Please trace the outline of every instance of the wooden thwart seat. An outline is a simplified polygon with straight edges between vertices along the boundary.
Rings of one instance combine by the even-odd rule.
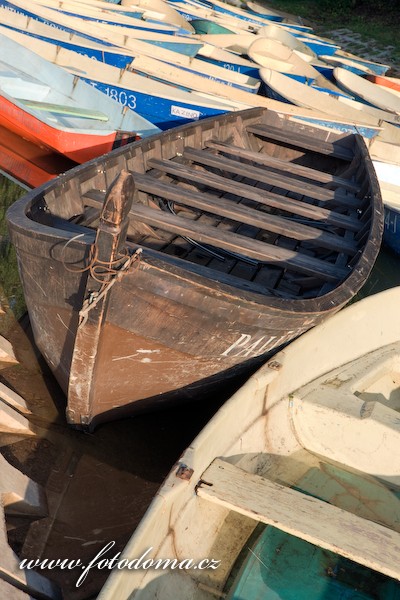
[[[304,195],[317,200],[329,201],[330,200],[340,200],[345,203],[349,200],[354,200],[354,196],[350,196],[340,191],[335,191],[322,188],[316,185],[290,179],[286,176],[273,173],[262,168],[243,163],[221,156],[217,156],[208,152],[195,149],[196,148],[186,147],[183,153],[184,158],[200,164],[245,176],[254,180]]]
[[[259,125],[250,125],[246,127],[246,131],[272,140],[285,142],[285,144],[298,147],[302,149],[307,149],[322,154],[324,154],[349,161],[353,159],[354,153],[349,149],[341,145],[320,140],[316,140],[310,136],[291,132],[289,135],[287,131],[272,126],[271,125]]]
[[[240,183],[231,179],[216,175],[210,172],[205,173],[194,169],[188,165],[181,164],[175,161],[171,161],[158,159],[150,159],[148,162],[148,167],[153,168],[171,175],[223,191],[248,199],[286,210],[291,211],[289,202],[293,202],[293,206],[298,205],[308,208],[309,214],[312,214],[315,207],[306,203],[282,197],[282,195],[271,192],[246,184]],[[360,203],[357,199],[340,195],[334,198],[335,203],[347,206],[353,208],[359,208]]]
[[[140,204],[133,204],[129,214],[142,222],[182,236],[189,237],[198,242],[209,244],[215,247],[246,256],[262,262],[268,262],[276,266],[280,266],[294,271],[317,276],[323,281],[336,281],[346,277],[349,272],[347,268],[337,267],[331,263],[294,251],[243,236],[235,233],[222,231],[215,228],[162,211],[158,211]],[[87,194],[84,198],[85,204],[94,206],[101,202]]]
[[[229,463],[216,458],[203,474],[197,489],[197,496],[263,523],[270,525],[313,544],[334,552],[365,566],[395,579],[400,580],[399,558],[400,554],[400,533],[394,531],[381,525],[365,519],[303,493],[281,485],[260,476],[248,473]]]
[[[318,246],[348,253],[352,255],[357,252],[358,246],[352,241],[346,241],[341,237],[324,231],[312,226],[294,222],[283,217],[258,211],[222,198],[217,198],[203,193],[195,192],[178,187],[169,185],[150,176],[137,173],[133,173],[136,189],[151,194],[159,196],[164,199],[175,202],[244,223],[259,228],[265,229],[300,241],[308,240]]]
[[[362,225],[358,219],[318,206],[311,206],[306,203],[286,197],[271,197],[263,198],[258,199],[259,204],[279,209],[316,221],[323,221],[325,226],[327,224],[341,228],[345,230],[358,233]],[[201,200],[208,200],[213,203],[213,209],[209,211],[219,215],[218,208],[221,203],[222,198],[217,198],[206,193],[189,190],[181,187],[173,186],[147,175],[136,173],[133,172],[137,189],[153,195],[157,195],[167,200],[181,203],[190,206],[194,206],[201,208],[198,204]],[[230,211],[230,218],[234,218],[240,205],[230,201],[229,203]],[[286,230],[290,229],[290,224],[288,221]],[[247,208],[251,215],[252,209]],[[258,215],[263,214],[257,211]]]
[[[289,174],[317,181],[323,184],[328,184],[334,187],[342,187],[352,192],[356,193],[360,190],[360,186],[356,183],[342,177],[337,176],[292,162],[281,159],[229,144],[230,143],[211,140],[205,143],[205,147],[217,150],[229,155],[248,160],[258,164],[262,164],[265,167],[271,167]]]

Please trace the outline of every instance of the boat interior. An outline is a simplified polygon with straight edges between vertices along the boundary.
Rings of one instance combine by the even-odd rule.
[[[330,133],[321,132],[305,125],[301,132],[289,121],[284,129],[279,121],[273,125],[251,118],[245,123],[233,113],[217,130],[212,120],[191,125],[182,134],[178,131],[165,132],[162,139],[149,138],[103,160],[99,159],[64,185],[64,198],[51,190],[45,194],[46,205],[53,217],[53,226],[78,232],[87,227],[96,228],[102,204],[117,175],[124,169],[132,173],[135,185],[127,243],[141,247],[156,256],[214,280],[237,288],[284,298],[312,298],[325,294],[339,285],[347,276],[359,258],[370,232],[372,214],[371,201],[371,182],[357,144],[352,136],[343,136],[339,142]],[[31,207],[31,218],[39,221],[43,213]]]

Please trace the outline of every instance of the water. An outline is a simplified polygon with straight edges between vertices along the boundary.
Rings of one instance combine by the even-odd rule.
[[[11,341],[20,364],[0,371],[0,379],[23,397],[35,415],[31,420],[36,436],[1,448],[7,460],[45,488],[49,506],[49,516],[30,525],[28,520],[7,520],[14,527],[9,532],[9,542],[19,556],[31,559],[54,558],[80,559],[85,565],[110,541],[117,542],[112,555],[123,549],[161,483],[182,452],[218,408],[218,401],[211,400],[205,404],[167,410],[102,425],[94,434],[84,434],[67,427],[64,416],[65,398],[49,370],[34,346],[18,275],[15,253],[7,238],[5,215],[7,207],[25,192],[0,175],[0,225],[1,229],[0,292],[1,305],[7,312],[0,319],[0,333]],[[56,570],[44,572],[62,587],[65,599],[78,600],[95,597],[109,573],[101,570],[93,570],[79,589],[75,585],[81,571]]]
[[[185,448],[210,418],[223,399],[211,398],[204,404],[165,410],[103,425],[93,434],[86,434],[67,428],[64,416],[65,398],[34,346],[18,276],[15,253],[8,241],[5,220],[6,208],[25,192],[15,184],[0,175],[0,301],[6,312],[0,319],[0,333],[12,342],[20,364],[0,371],[0,379],[20,394],[27,402],[35,416],[31,420],[36,436],[1,448],[2,452],[9,461],[46,489],[49,507],[49,516],[31,524],[26,519],[12,522],[13,529],[9,530],[9,542],[20,556],[31,559],[42,558],[79,559],[86,564],[111,540],[117,543],[112,555],[124,547],[166,474]],[[92,570],[81,587],[75,585],[81,571],[56,570],[45,572],[62,587],[65,598],[72,600],[84,600],[95,597],[109,573],[101,570]],[[383,249],[369,279],[357,298],[400,284],[399,260]]]

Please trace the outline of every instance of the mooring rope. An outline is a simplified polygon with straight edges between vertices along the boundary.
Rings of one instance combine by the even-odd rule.
[[[134,263],[136,263],[136,270],[139,266],[140,260],[143,249],[138,247],[134,254],[122,256],[110,263],[99,261],[100,264],[97,265],[93,263],[89,266],[91,276],[98,282],[102,284],[102,286],[99,291],[91,293],[88,298],[84,300],[81,310],[79,312],[80,321],[79,322],[78,327],[82,327],[86,323],[89,313],[105,296],[116,282],[121,280],[123,276],[127,274]],[[100,266],[104,269],[102,273],[103,279],[99,279],[94,276],[95,270],[97,266]],[[119,267],[118,269],[112,268],[108,268],[112,264],[119,262],[125,258],[126,260]]]
[[[121,280],[123,276],[129,272],[133,264],[136,263],[136,270],[139,266],[141,256],[143,249],[139,248],[131,255],[126,247],[123,253],[121,253],[114,259],[110,261],[103,261],[98,258],[98,250],[95,243],[91,245],[89,253],[89,262],[85,267],[79,268],[71,268],[65,261],[64,255],[67,247],[71,242],[84,234],[80,234],[67,241],[63,248],[61,261],[65,269],[70,272],[79,274],[89,271],[89,276],[95,281],[101,285],[100,290],[91,293],[88,298],[84,300],[82,307],[79,313],[80,320],[78,327],[82,326],[86,323],[89,313],[105,296],[116,282]]]

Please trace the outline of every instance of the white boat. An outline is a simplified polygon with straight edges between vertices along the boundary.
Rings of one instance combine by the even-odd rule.
[[[141,115],[150,115],[162,130],[182,123],[233,110],[239,110],[247,107],[230,99],[228,91],[233,91],[231,87],[220,84],[227,92],[225,100],[219,100],[210,94],[200,94],[184,90],[123,69],[108,65],[47,42],[33,38],[29,38],[29,46],[32,51],[48,61],[89,82],[94,87],[103,92],[118,103],[135,111]],[[0,26],[1,34],[11,39],[23,44],[25,35]],[[243,95],[251,97],[256,95],[239,91]],[[217,85],[217,83],[203,79],[207,83]]]
[[[113,4],[104,7],[101,5],[106,3],[85,2],[77,0],[33,0],[29,7],[35,11],[37,6],[41,6],[58,13],[81,18],[86,21],[106,23],[153,31],[157,28],[160,33],[174,34],[179,32],[179,28],[169,23],[162,23],[160,22],[152,24],[142,20],[141,15],[143,11],[136,11],[140,12],[140,16],[136,16],[128,15],[126,11],[122,10],[112,10]]]
[[[139,20],[140,28],[126,27],[91,21],[61,13],[35,2],[28,4],[22,0],[8,0],[3,5],[8,11],[25,15],[35,20],[49,24],[56,28],[62,29],[71,33],[77,33],[95,41],[101,40],[113,45],[124,46],[132,38],[141,40],[194,57],[202,45],[199,41],[190,36],[170,35],[172,31],[170,26],[160,25],[155,32],[151,24]]]
[[[370,69],[368,65],[357,61],[351,58],[342,55],[336,54],[331,56],[325,55],[321,55],[319,58],[328,64],[334,67],[339,67],[347,69],[357,74],[362,75],[370,75],[374,74],[374,71]]]
[[[14,35],[25,34],[25,39],[20,35],[17,40],[28,47],[30,43],[28,35],[55,44],[114,66],[139,71],[139,66],[135,64],[135,59],[147,56],[178,66],[196,75],[231,85],[252,93],[256,93],[260,85],[260,80],[204,61],[133,38],[124,47],[112,46],[86,39],[83,35],[74,34],[31,19],[25,15],[11,12],[0,6],[0,26],[6,26],[17,30]],[[14,34],[10,32],[10,36]]]
[[[346,69],[336,67],[334,70],[334,76],[340,87],[362,101],[363,101],[376,107],[400,115],[400,99],[388,90],[391,88],[385,89]]]
[[[355,303],[303,335],[270,360],[222,407],[188,448],[171,471],[121,555],[116,558],[113,570],[97,600],[189,600],[277,598],[305,598],[313,600],[325,598],[398,598],[400,574],[398,557],[400,552],[400,431],[399,410],[400,320],[398,316],[400,288],[394,288]],[[101,558],[110,560],[116,554],[110,550]]]
[[[255,34],[249,33],[236,34],[232,33],[228,34],[203,34],[194,36],[194,38],[204,43],[216,46],[222,49],[241,54],[247,54],[247,50],[256,38]]]
[[[286,104],[215,81],[205,79],[168,64],[143,56],[135,58],[135,67],[139,72],[143,67],[151,77],[146,77],[132,72],[127,69],[119,69],[46,42],[29,37],[29,46],[31,50],[53,63],[63,67],[73,74],[82,77],[115,99],[155,122],[162,129],[179,124],[183,119],[194,120],[223,112],[253,107],[263,107],[283,114],[318,118],[325,115],[320,111],[313,111]],[[0,27],[3,34],[19,42],[25,38],[24,34]],[[171,85],[155,80],[160,78],[169,81]],[[179,89],[182,83],[192,90]],[[377,127],[375,121],[371,119],[372,126]]]
[[[212,7],[194,2],[182,1],[173,2],[169,4],[180,13],[182,17],[187,19],[198,34],[198,24],[200,20],[208,21],[208,27],[212,30],[207,33],[226,32],[228,31],[239,34],[247,32],[255,32],[264,24],[246,21],[234,15],[223,14],[215,11]]]
[[[304,83],[316,85],[337,92],[341,92],[338,88],[318,71],[313,64],[308,62],[303,59],[295,52],[283,43],[273,39],[256,36],[255,40],[249,47],[247,51],[248,56],[262,67],[265,67],[288,75]]]
[[[302,83],[290,79],[283,74],[266,68],[261,68],[260,71],[261,78],[277,97],[284,98],[288,101],[299,106],[309,107],[324,113],[337,116],[339,118],[346,118],[361,125],[370,124],[377,124],[386,121],[388,124],[383,126],[392,132],[397,141],[396,129],[390,128],[390,124],[400,124],[400,118],[393,113],[376,108],[350,99],[343,96],[330,96]]]
[[[281,42],[290,48],[304,60],[310,62],[318,60],[316,53],[300,39],[278,25],[272,24],[274,25],[268,25],[258,30],[258,35]]]
[[[336,52],[336,56],[348,59],[357,63],[362,64],[372,71],[374,73],[380,75],[384,74],[390,69],[390,65],[385,64],[376,62],[356,55],[347,51],[341,49]]]
[[[138,10],[142,12],[142,19],[159,21],[171,24],[190,33],[195,33],[189,22],[163,0],[122,0],[120,4],[115,4],[108,2],[100,2],[100,0],[80,0],[86,4],[90,1],[90,4],[94,3],[96,4],[109,5],[108,10],[119,12],[127,12],[132,11],[134,12]]]
[[[384,244],[398,255],[400,254],[400,165],[380,162],[374,159],[373,163],[378,179],[381,191],[382,199],[384,203]]]
[[[309,62],[305,61],[289,47],[277,40],[265,38],[257,35],[255,39],[248,48],[247,53],[250,58],[261,66],[265,67],[290,75],[301,78],[305,81],[314,81],[320,74],[311,66]]]

